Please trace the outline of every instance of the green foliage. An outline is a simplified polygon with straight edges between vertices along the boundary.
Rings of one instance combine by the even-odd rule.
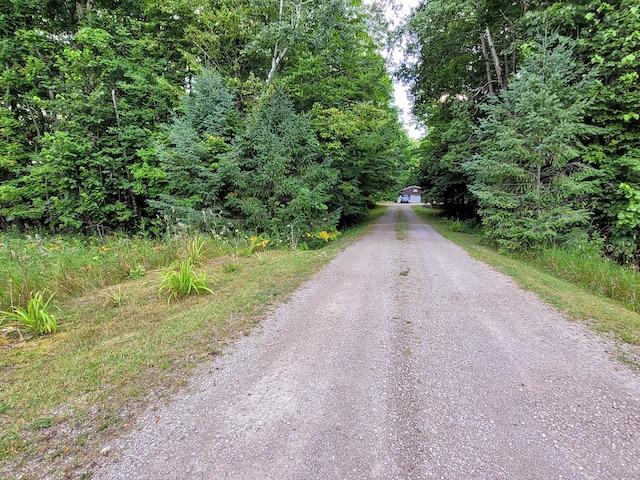
[[[640,313],[640,272],[620,265],[611,259],[604,257],[602,249],[594,250],[587,244],[569,248],[553,248],[542,251],[531,260],[551,274],[587,288],[591,291],[620,303],[630,310]]]
[[[471,157],[478,146],[468,140],[473,137],[474,120],[472,110],[473,106],[471,102],[465,99],[451,98],[446,101],[432,108],[429,125],[429,135],[421,141],[417,149],[417,154],[420,158],[421,179],[419,183],[424,189],[424,197],[436,202],[441,203],[454,215],[466,215],[470,214],[469,210],[475,208],[475,200],[468,190],[469,177],[462,164]]]
[[[252,113],[247,122],[246,129],[238,140],[227,160],[221,167],[231,190],[226,197],[226,207],[242,219],[247,230],[265,232],[270,236],[277,236],[292,226],[299,231],[335,227],[340,212],[330,211],[327,205],[336,176],[329,161],[321,157],[317,141],[306,118],[295,113],[290,97],[279,87],[275,87]]]
[[[175,259],[179,248],[185,242],[171,236],[163,242],[142,238],[135,238],[120,236],[106,238],[102,243],[99,238],[63,236],[50,237],[35,234],[26,236],[14,233],[10,235],[0,235],[0,310],[6,310],[12,305],[19,305],[25,308],[31,296],[31,292],[48,289],[57,292],[58,298],[67,298],[77,296],[98,288],[109,286],[129,278],[143,275],[146,270],[167,266]]]
[[[640,225],[640,190],[634,189],[629,185],[625,183],[621,183],[619,189],[619,193],[623,194],[625,198],[629,201],[629,203],[625,211],[619,212],[618,217],[617,227],[623,227],[631,231],[635,231]]]
[[[174,223],[182,222],[190,226],[200,227],[207,221],[207,217],[215,214],[220,208],[219,198],[223,185],[219,172],[219,164],[229,150],[234,131],[234,124],[237,113],[233,101],[233,96],[220,75],[210,69],[204,69],[202,73],[193,80],[193,91],[184,100],[185,116],[175,117],[172,125],[165,128],[167,143],[158,145],[159,162],[166,175],[166,190],[158,199],[150,200],[149,204]]]
[[[477,55],[481,26],[478,20],[477,4],[483,2],[436,0],[423,3],[414,13],[406,26],[408,41],[405,64],[401,70],[402,77],[413,84],[412,92],[416,102],[414,111],[419,114],[424,114],[431,104],[440,100],[444,95],[453,97],[467,93],[468,86],[482,84],[482,80],[477,80],[483,73],[482,59]]]
[[[324,109],[317,103],[310,113],[314,130],[319,138],[322,151],[337,174],[337,181],[328,204],[331,211],[340,211],[343,225],[362,220],[368,210],[380,199],[382,193],[394,193],[404,185],[397,185],[398,178],[405,163],[408,143],[405,135],[400,131],[396,112],[379,108],[370,103],[358,103],[346,108],[330,108]]]
[[[525,59],[518,76],[512,79],[508,90],[502,91],[499,98],[483,106],[486,116],[481,122],[478,131],[481,147],[474,159],[465,163],[464,167],[472,179],[471,190],[478,200],[479,212],[487,234],[506,250],[519,250],[539,247],[559,241],[577,227],[584,227],[589,217],[585,197],[595,191],[595,184],[589,177],[593,174],[587,167],[576,160],[582,148],[579,137],[595,130],[583,122],[588,101],[585,94],[591,83],[590,77],[583,77],[572,58],[572,51],[566,42],[552,36],[543,35],[533,43],[531,54]]]
[[[332,231],[328,231],[322,230],[323,231],[306,232],[303,238],[304,242],[298,246],[305,250],[310,249],[316,249],[321,248],[328,243],[334,241],[339,237],[340,233],[336,230]]]
[[[519,58],[519,21],[534,7],[528,3],[503,1],[436,0],[423,3],[414,11],[406,25],[397,32],[407,43],[405,60],[396,75],[409,84],[415,101],[412,112],[427,124],[428,134],[421,142],[417,151],[420,161],[421,178],[417,181],[425,190],[425,196],[444,205],[452,216],[473,217],[477,206],[476,201],[469,191],[470,177],[462,165],[474,155],[479,146],[473,137],[473,130],[480,116],[479,106],[506,87],[509,76],[515,72]]]
[[[381,24],[371,9],[360,2],[271,0],[259,1],[133,0],[125,2],[89,2],[84,5],[16,1],[0,7],[1,62],[0,85],[0,228],[43,229],[55,233],[83,232],[106,238],[116,230],[153,232],[159,236],[162,221],[172,229],[197,229],[216,233],[240,226],[254,233],[270,230],[274,238],[295,243],[306,230],[329,228],[359,219],[368,206],[398,187],[406,142],[395,111],[390,109],[391,85],[380,50]],[[254,161],[258,176],[266,174],[269,187],[263,195],[261,182],[250,179]],[[343,121],[331,112],[333,108],[357,127],[331,125]],[[292,115],[274,113],[278,102]],[[275,128],[272,133],[260,125],[261,121]],[[345,148],[338,152],[334,138]],[[325,117],[310,128],[319,115]]]
[[[633,263],[640,260],[640,238],[635,220],[634,208],[637,201],[634,192],[640,190],[640,99],[640,91],[637,68],[640,45],[640,9],[635,1],[623,0],[619,2],[609,2],[593,1],[586,17],[588,22],[580,44],[583,54],[598,70],[599,84],[594,101],[589,109],[589,114],[602,131],[589,142],[587,158],[602,175],[602,187],[595,199],[596,219],[601,230],[608,240],[610,252],[621,261]]]
[[[455,220],[451,220],[447,223],[447,227],[450,231],[454,232],[469,233],[469,229],[464,221],[457,219]]]
[[[372,17],[372,13],[362,6],[357,7],[341,0],[325,0],[313,13],[313,31],[305,38],[306,46],[295,61],[285,67],[282,74],[282,80],[286,85],[298,110],[309,111],[317,104],[325,108],[344,108],[350,104],[370,103],[379,108],[386,108],[389,104],[392,86],[386,70],[385,60],[379,53],[379,46],[368,32],[375,21]]]
[[[194,263],[189,259],[180,262],[176,270],[170,270],[164,275],[158,291],[159,296],[166,296],[169,303],[173,300],[180,300],[192,294],[214,293],[207,285],[205,272],[198,276],[194,270]]]
[[[129,278],[134,279],[139,279],[145,276],[146,274],[146,269],[143,264],[138,264],[133,267],[129,269]]]
[[[0,142],[0,171],[0,182],[6,182],[0,205],[1,220],[19,226],[28,225],[53,231],[87,231],[101,235],[114,228],[131,228],[142,213],[142,205],[134,190],[141,192],[147,189],[143,177],[132,178],[131,171],[145,162],[138,152],[145,152],[153,143],[153,132],[161,121],[165,121],[179,94],[180,73],[180,55],[173,45],[163,44],[171,29],[165,29],[160,36],[153,33],[163,16],[141,2],[135,0],[119,7],[88,4],[76,12],[76,6],[61,4],[41,6],[25,17],[16,1],[7,8],[6,17],[16,18],[15,24],[3,33],[2,64],[5,69],[0,78],[3,96],[0,100],[0,128],[10,136]]]
[[[25,309],[19,306],[12,306],[11,310],[7,311],[0,311],[1,324],[7,323],[21,331],[40,336],[41,335],[53,334],[57,332],[58,324],[54,315],[48,311],[50,302],[55,294],[48,295],[48,298],[45,300],[46,291],[37,291],[31,297]]]

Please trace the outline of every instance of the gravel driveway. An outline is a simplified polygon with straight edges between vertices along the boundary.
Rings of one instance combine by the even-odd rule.
[[[521,290],[511,279],[474,260],[417,218],[408,205],[393,205],[371,233],[347,249],[265,320],[261,331],[241,340],[233,349],[213,362],[167,405],[145,413],[134,432],[112,446],[112,459],[93,475],[100,479],[363,479],[640,479],[640,378],[608,354],[609,344],[539,301],[535,295]],[[408,238],[398,241],[393,227],[399,214],[409,223]]]

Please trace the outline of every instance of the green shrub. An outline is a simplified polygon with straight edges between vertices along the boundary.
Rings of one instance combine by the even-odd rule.
[[[146,268],[141,264],[137,264],[137,265],[129,270],[129,278],[134,279],[138,279],[143,278],[146,274]]]
[[[467,227],[464,222],[458,219],[454,220],[452,220],[447,223],[447,227],[450,231],[455,232],[464,233],[467,231]]]

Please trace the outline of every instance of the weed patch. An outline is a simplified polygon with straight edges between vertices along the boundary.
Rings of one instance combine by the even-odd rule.
[[[403,240],[407,238],[408,232],[408,227],[403,210],[397,210],[398,216],[397,216],[394,228],[396,233],[396,238],[399,240]]]
[[[148,239],[116,236],[108,238],[103,242],[95,238],[73,237],[45,237],[38,235],[2,234],[0,238],[0,310],[7,310],[13,305],[26,307],[34,292],[46,290],[57,293],[59,300],[77,297],[98,289],[117,284],[128,279],[136,279],[144,277],[147,271],[168,266],[178,257],[177,253],[187,240],[182,237],[175,237],[161,241],[153,241]]]
[[[214,293],[207,285],[206,280],[206,274],[197,275],[194,270],[194,263],[190,256],[187,259],[180,262],[176,270],[171,270],[166,273],[163,278],[158,293],[159,296],[167,296],[168,302],[185,298],[192,294]]]

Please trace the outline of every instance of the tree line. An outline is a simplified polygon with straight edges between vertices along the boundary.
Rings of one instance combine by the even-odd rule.
[[[385,29],[379,12],[354,0],[16,0],[0,4],[0,227],[105,235],[117,230],[140,232],[168,223],[205,228],[223,228],[277,234],[331,229],[359,220],[381,194],[396,191],[402,178],[407,140],[392,102],[392,86],[379,45]]]
[[[639,86],[640,44],[640,6],[632,0],[517,1],[505,0],[428,0],[415,10],[401,33],[408,43],[407,56],[399,75],[412,85],[416,115],[425,120],[429,133],[417,148],[422,180],[433,201],[444,202],[454,216],[479,218],[487,235],[506,251],[522,251],[559,245],[595,245],[624,263],[640,264],[640,91]]]

